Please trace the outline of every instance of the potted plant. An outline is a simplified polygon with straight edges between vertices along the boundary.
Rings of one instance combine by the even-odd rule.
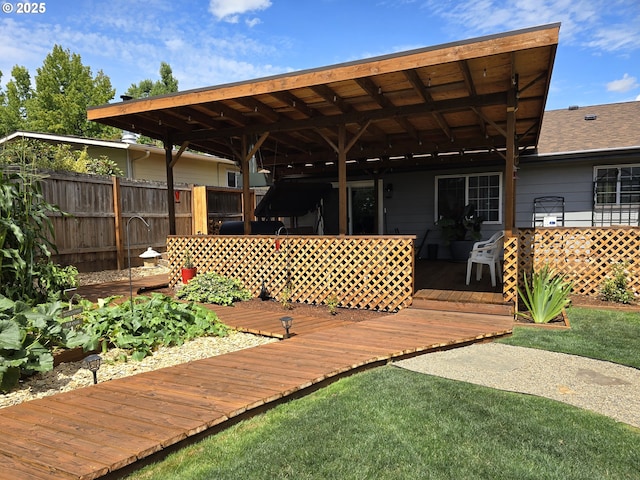
[[[468,204],[461,208],[452,208],[449,213],[442,216],[436,223],[440,227],[445,244],[450,247],[452,260],[457,261],[466,261],[475,242],[481,240],[481,226],[485,217],[476,214],[475,208],[473,204]]]
[[[185,250],[183,254],[183,266],[181,271],[182,281],[183,284],[187,284],[189,280],[195,277],[197,273],[197,268],[194,266],[192,258],[189,250]]]

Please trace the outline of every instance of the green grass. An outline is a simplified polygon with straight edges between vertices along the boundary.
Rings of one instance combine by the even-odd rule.
[[[263,415],[253,418],[172,455],[162,462],[137,472],[131,479],[394,479],[625,479],[640,478],[640,431],[599,415],[547,399],[505,392],[425,375],[387,366],[349,377],[307,397],[280,406]]]
[[[637,349],[640,344],[640,312],[601,310],[572,307],[567,311],[572,329],[563,331],[524,327],[515,327],[513,336],[498,340],[502,343],[526,347],[537,348],[557,352],[573,354],[596,359],[609,361],[633,367],[640,368],[640,356]]]

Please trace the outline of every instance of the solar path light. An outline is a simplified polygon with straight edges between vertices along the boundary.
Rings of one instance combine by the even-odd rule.
[[[97,384],[97,372],[101,365],[102,358],[97,354],[93,354],[86,357],[84,361],[86,368],[90,370],[93,374],[93,379],[94,385]]]
[[[280,318],[282,325],[285,330],[285,334],[284,338],[290,338],[290,329],[292,325],[293,319],[294,318],[287,316],[285,316]]]

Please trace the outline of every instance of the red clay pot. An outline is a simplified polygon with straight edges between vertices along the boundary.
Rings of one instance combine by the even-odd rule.
[[[182,282],[183,284],[187,284],[189,280],[190,280],[196,276],[197,272],[197,268],[193,267],[195,268],[182,268],[181,272],[182,278]]]

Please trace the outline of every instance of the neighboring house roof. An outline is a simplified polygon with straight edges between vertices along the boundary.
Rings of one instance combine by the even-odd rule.
[[[635,149],[640,149],[640,100],[631,102],[579,107],[571,107],[567,109],[547,111],[544,114],[540,137],[537,150],[538,156],[566,154],[580,152],[613,151]]]
[[[96,139],[76,136],[45,133],[37,132],[17,131],[7,136],[0,138],[0,145],[21,138],[35,139],[52,143],[60,143],[73,144],[81,146],[90,146],[129,150],[136,152],[150,152],[164,155],[164,149],[153,145],[135,143],[113,140]],[[185,151],[181,157],[231,165],[235,165],[235,162],[219,157],[207,154],[201,154]]]

